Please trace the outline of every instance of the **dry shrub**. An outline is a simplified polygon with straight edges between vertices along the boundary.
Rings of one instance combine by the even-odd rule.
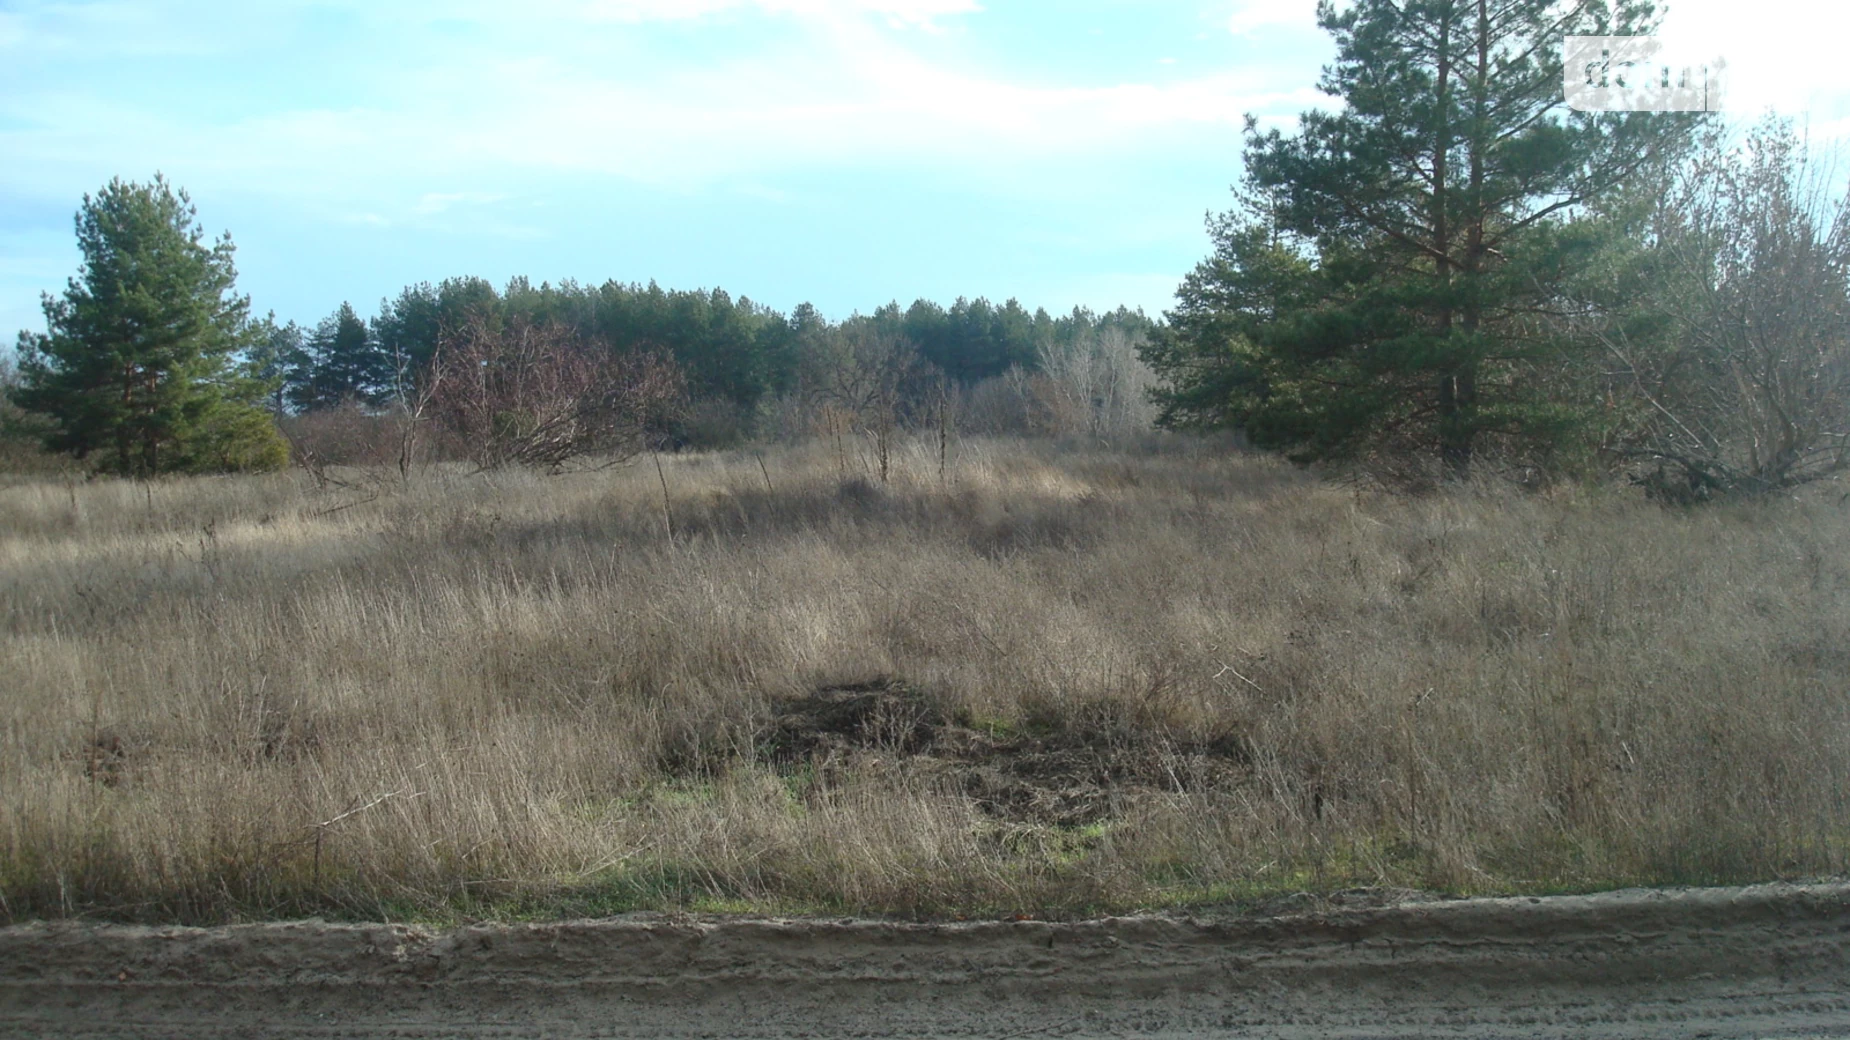
[[[199,921],[312,914],[378,918],[601,913],[641,907],[956,914],[1069,914],[1367,884],[1487,893],[1841,874],[1850,840],[1850,514],[1825,494],[1675,514],[1618,494],[1562,488],[1540,497],[1480,486],[1409,500],[1327,486],[1278,464],[1161,437],[1132,451],[971,439],[940,477],[935,443],[900,440],[887,484],[842,478],[830,443],[664,461],[547,478],[525,468],[438,469],[408,488],[370,496],[317,488],[304,475],[16,486],[0,492],[0,676],[0,915]]]
[[[1767,494],[1850,472],[1850,201],[1842,192],[1841,174],[1786,121],[1769,115],[1736,142],[1714,133],[1703,138],[1692,162],[1666,188],[1649,228],[1655,275],[1627,305],[1653,311],[1657,326],[1633,341],[1622,327],[1598,330],[1620,392],[1636,402],[1630,428],[1615,432],[1612,447],[1631,465],[1634,480],[1664,501],[1685,504],[1728,495]]]
[[[456,439],[482,469],[521,464],[554,470],[594,454],[621,460],[642,451],[649,435],[662,430],[671,411],[684,398],[685,376],[667,357],[651,353],[618,353],[559,324],[534,324],[517,317],[498,323],[479,317],[446,342],[428,373],[429,416]]]
[[[1083,411],[1078,405],[1070,405],[1047,378],[1019,368],[1012,368],[1004,374],[984,380],[963,391],[958,410],[962,428],[974,434],[989,436],[1025,436],[1063,433],[1079,427],[1083,421]]]
[[[353,467],[386,467],[394,464],[400,445],[400,417],[394,413],[370,411],[351,403],[337,407],[283,417],[278,424],[289,441],[297,461],[311,459],[325,465]]]

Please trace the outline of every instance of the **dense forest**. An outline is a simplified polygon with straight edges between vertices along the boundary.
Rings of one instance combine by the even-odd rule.
[[[948,307],[923,299],[831,322],[806,303],[786,314],[723,290],[669,290],[655,284],[539,284],[517,277],[500,290],[482,278],[461,277],[406,287],[366,320],[347,302],[311,328],[259,320],[247,363],[270,389],[267,403],[298,447],[345,461],[378,461],[379,438],[364,433],[427,400],[455,420],[461,359],[500,370],[521,366],[541,381],[562,377],[560,365],[631,366],[644,362],[673,376],[674,393],[655,396],[646,422],[629,425],[623,444],[684,448],[724,447],[755,437],[877,432],[932,417],[991,432],[1076,432],[1149,426],[1148,371],[1135,355],[1156,322],[1126,307],[1101,314],[1081,308],[1059,317],[1009,301],[959,298]],[[551,404],[479,400],[472,407],[494,413],[565,408],[576,437],[597,424],[550,386]],[[553,463],[616,445],[606,436],[564,447],[554,437],[538,455]],[[516,341],[532,350],[540,339],[545,353],[512,367],[502,351]],[[521,387],[477,388],[477,396],[533,394],[533,379]],[[491,439],[496,420],[488,414],[464,441]],[[590,390],[588,370],[573,377]]]
[[[694,399],[724,402],[748,414],[768,398],[798,389],[807,357],[843,329],[901,338],[916,351],[918,361],[951,382],[968,387],[1018,368],[1036,372],[1048,356],[1108,331],[1138,338],[1154,324],[1143,313],[1121,309],[1100,315],[1081,308],[1057,319],[1041,309],[1030,313],[1012,298],[1003,304],[960,298],[947,308],[922,298],[903,310],[896,302],[833,325],[806,303],[785,314],[720,289],[692,291],[610,282],[594,287],[568,281],[556,286],[515,277],[501,292],[482,278],[462,277],[410,286],[380,304],[376,317],[363,320],[347,302],[311,329],[266,319],[254,358],[274,384],[278,412],[305,412],[352,403],[383,407],[402,393],[404,374],[425,371],[448,337],[477,324],[563,327],[587,347],[618,352],[657,351],[671,357],[684,371]]]

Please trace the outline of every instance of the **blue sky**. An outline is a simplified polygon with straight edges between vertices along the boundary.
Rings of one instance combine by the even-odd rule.
[[[405,284],[457,275],[658,282],[673,288],[721,287],[785,310],[807,299],[833,318],[912,298],[1019,297],[1027,306],[1165,309],[1180,278],[1208,249],[1201,217],[1228,204],[1244,112],[1283,121],[1322,99],[1312,85],[1332,50],[1314,24],[1314,0],[367,0],[0,0],[0,330],[42,327],[38,294],[59,290],[79,265],[70,221],[83,195],[116,176],[145,181],[158,169],[191,192],[209,231],[230,230],[238,246],[240,284],[257,309],[310,324],[349,299],[366,314]],[[1757,0],[1745,24],[1741,0],[1683,0],[1687,24],[1724,42],[1737,69],[1797,76],[1807,46],[1828,70],[1833,32],[1785,33],[1799,13],[1837,10],[1814,0]],[[1835,73],[1800,82],[1758,77],[1751,99],[1805,111]],[[1755,67],[1741,41],[1784,58]]]

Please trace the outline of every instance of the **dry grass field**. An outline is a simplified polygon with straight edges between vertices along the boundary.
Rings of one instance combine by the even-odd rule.
[[[1850,858],[1850,511],[1837,488],[1761,504],[1665,511],[1620,488],[1531,495],[1488,487],[1415,500],[1357,492],[1204,441],[1154,440],[1127,450],[971,440],[940,471],[934,445],[907,444],[886,487],[827,445],[666,459],[570,476],[443,470],[319,489],[307,476],[12,485],[0,495],[0,923],[44,917],[196,922],[302,916],[431,921],[595,914],[637,908],[1052,916],[1373,886],[1491,894],[1842,875]]]

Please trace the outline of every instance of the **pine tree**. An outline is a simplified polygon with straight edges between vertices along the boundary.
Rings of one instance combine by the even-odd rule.
[[[1514,450],[1548,451],[1573,433],[1574,410],[1538,389],[1563,347],[1539,323],[1567,274],[1590,252],[1570,218],[1686,135],[1692,117],[1644,113],[1575,113],[1563,104],[1562,37],[1647,31],[1653,6],[1637,0],[1355,0],[1344,7],[1322,0],[1317,14],[1339,50],[1320,87],[1344,103],[1340,111],[1306,112],[1296,132],[1259,132],[1249,120],[1243,205],[1211,226],[1218,250],[1185,281],[1171,331],[1154,339],[1145,356],[1170,382],[1162,399],[1169,422],[1242,427],[1258,444],[1288,450],[1301,459],[1353,457],[1387,449],[1439,454],[1451,476],[1464,476],[1481,441],[1495,437]]]
[[[404,288],[396,299],[381,301],[379,313],[372,323],[372,333],[381,353],[392,361],[395,379],[402,393],[421,377],[437,352],[443,331],[437,290],[427,282]]]
[[[207,245],[189,197],[158,175],[147,185],[114,179],[94,197],[86,195],[75,222],[84,265],[60,298],[43,297],[47,333],[21,332],[19,406],[51,420],[46,447],[94,461],[101,469],[138,477],[165,472],[274,468],[287,462],[287,447],[261,403],[266,387],[240,364],[238,354],[249,345],[248,298],[234,295],[234,247],[228,234]]]
[[[378,405],[392,396],[398,371],[392,357],[380,348],[366,322],[359,317],[350,303],[343,302],[333,314],[322,320],[306,339],[306,372],[293,380],[291,403],[299,410],[308,411],[350,404]]]
[[[250,375],[263,383],[266,389],[265,405],[272,414],[279,417],[285,414],[295,383],[308,368],[304,336],[300,327],[293,321],[278,326],[273,312],[254,324],[251,346],[247,353],[247,365]]]

